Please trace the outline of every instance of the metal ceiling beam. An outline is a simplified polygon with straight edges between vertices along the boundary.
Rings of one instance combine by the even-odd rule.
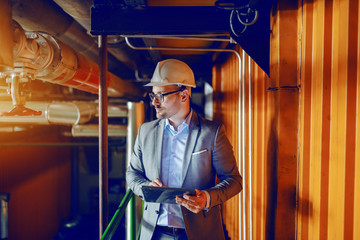
[[[149,34],[170,35],[215,34],[220,34],[229,33],[230,29],[229,24],[230,11],[219,10],[217,7],[151,7],[140,9],[129,9],[121,6],[100,4],[94,4],[91,10],[91,34],[97,35],[104,34],[110,35],[119,34],[124,35]]]

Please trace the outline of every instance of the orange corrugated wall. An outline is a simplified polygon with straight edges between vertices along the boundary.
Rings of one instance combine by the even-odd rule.
[[[245,112],[246,138],[245,157],[252,153],[252,220],[249,216],[249,164],[245,168],[246,208],[246,239],[250,239],[250,220],[252,224],[252,239],[360,239],[360,139],[360,49],[359,0],[323,1],[278,1],[271,14],[271,36],[270,79],[252,60],[250,77],[248,71],[249,63],[245,54],[245,87],[247,91],[250,78],[252,86],[251,141],[252,149],[249,153],[248,91],[245,95]],[[238,159],[239,144],[238,127],[238,104],[239,90],[237,62],[235,55],[228,54],[219,58],[213,70],[214,106],[214,119],[224,123]],[[224,206],[224,220],[230,239],[242,239],[244,229],[239,226],[239,201],[238,197],[227,202]]]
[[[298,228],[297,235],[299,239],[360,239],[360,150],[359,81],[359,38],[359,0],[339,0],[337,1],[305,1],[302,7],[302,18],[303,22],[301,36],[303,40],[301,44],[302,52],[301,61],[305,63],[301,68],[302,84],[301,96],[299,174],[299,199]]]
[[[275,114],[274,99],[272,92],[267,90],[271,87],[269,79],[265,73],[252,60],[250,64],[248,55],[243,53],[240,47],[236,49],[240,54],[244,62],[241,66],[241,76],[244,76],[245,84],[245,150],[246,162],[245,167],[246,211],[246,238],[249,239],[250,233],[250,216],[249,201],[250,197],[249,190],[249,166],[248,162],[249,150],[249,110],[249,78],[252,83],[252,120],[251,124],[252,134],[252,193],[253,205],[252,220],[253,228],[252,233],[254,239],[265,239],[265,230],[267,211],[267,202],[271,201],[269,196],[267,183],[273,170],[267,163],[271,161],[273,145],[269,141],[271,133],[271,129],[274,129],[274,123],[273,119]],[[226,56],[219,57],[217,65],[213,68],[214,110],[214,120],[220,122],[224,123],[227,135],[234,148],[234,152],[238,163],[240,172],[243,172],[241,159],[238,157],[242,147],[241,140],[238,135],[239,129],[239,115],[240,117],[240,132],[242,123],[241,120],[242,111],[238,111],[239,85],[239,70],[237,57],[233,54],[227,52]],[[230,239],[242,239],[244,234],[243,223],[243,217],[239,222],[239,196],[242,202],[242,193],[226,202],[223,207],[224,223]],[[240,97],[242,97],[243,90],[242,89],[243,85],[241,81],[240,86]],[[249,64],[251,65],[251,74],[249,77]],[[241,212],[244,211],[242,206]]]
[[[238,81],[239,71],[238,61],[235,55],[231,54],[225,63],[219,64],[213,68],[213,81],[214,97],[213,101],[214,115],[214,120],[221,122],[225,125],[226,132],[229,139],[234,148],[234,152],[235,156],[238,156],[239,149],[237,147],[239,142],[237,133],[238,131],[238,107],[239,85]],[[231,239],[238,239],[238,231],[239,219],[238,215],[239,207],[239,197],[237,196],[227,201],[223,208],[224,215],[224,220],[226,227],[226,229]]]

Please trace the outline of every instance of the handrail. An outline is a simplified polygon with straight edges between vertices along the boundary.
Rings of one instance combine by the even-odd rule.
[[[120,204],[118,208],[114,214],[111,220],[103,234],[101,238],[101,240],[110,240],[113,236],[125,212],[127,206],[130,200],[134,197],[134,193],[130,190],[132,189],[128,189]]]

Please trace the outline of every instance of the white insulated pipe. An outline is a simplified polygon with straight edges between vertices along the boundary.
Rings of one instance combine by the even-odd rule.
[[[56,103],[52,103],[47,106],[45,113],[47,119],[50,124],[57,124],[72,125],[83,124],[88,122],[96,115],[97,111],[96,103],[84,102],[60,102]]]

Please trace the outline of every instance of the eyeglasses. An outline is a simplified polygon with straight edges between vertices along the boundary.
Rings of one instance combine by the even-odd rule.
[[[164,96],[169,95],[174,93],[183,91],[186,88],[181,87],[180,89],[175,91],[164,93],[158,93],[156,94],[152,92],[149,93],[149,96],[152,102],[155,99],[159,102],[161,103],[164,102]]]

